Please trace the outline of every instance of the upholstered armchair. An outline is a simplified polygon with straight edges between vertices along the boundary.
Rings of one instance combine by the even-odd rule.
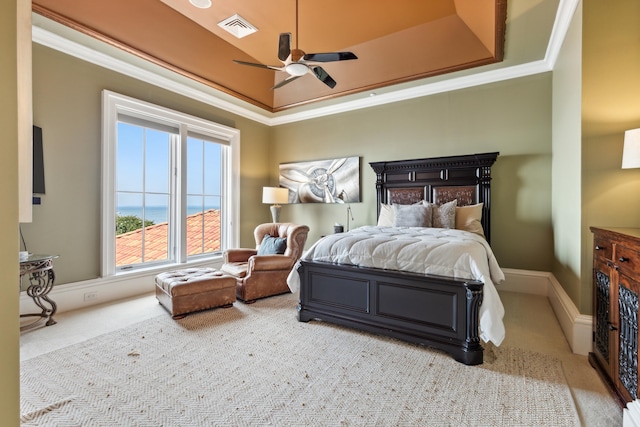
[[[237,298],[247,303],[252,303],[257,299],[280,294],[290,292],[286,280],[294,265],[301,256],[303,252],[309,230],[309,226],[290,223],[266,223],[255,227],[254,234],[256,245],[255,249],[244,248],[230,249],[224,252],[224,263],[221,269],[224,273],[234,276],[237,282],[236,291]]]

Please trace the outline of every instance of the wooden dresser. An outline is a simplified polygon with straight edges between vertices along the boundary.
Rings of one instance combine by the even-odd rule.
[[[632,228],[605,228],[591,227],[594,237],[593,268],[593,284],[594,288],[593,307],[593,351],[589,355],[589,361],[600,374],[622,404],[638,398],[638,326],[640,287],[640,229]]]

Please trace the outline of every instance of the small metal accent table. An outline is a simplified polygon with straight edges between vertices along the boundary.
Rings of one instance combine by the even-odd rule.
[[[21,314],[20,317],[29,317],[34,316],[47,319],[46,327],[58,323],[52,318],[57,309],[56,303],[49,298],[48,295],[54,285],[55,275],[53,268],[53,259],[57,258],[57,255],[30,254],[27,258],[20,260],[20,289],[22,289],[22,280],[25,275],[28,279],[28,285],[26,289],[27,295],[32,298],[35,304],[43,310],[39,313]],[[33,326],[33,324],[29,324],[22,328]]]

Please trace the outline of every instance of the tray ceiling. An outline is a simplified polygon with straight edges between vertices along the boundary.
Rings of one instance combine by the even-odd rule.
[[[502,61],[504,52],[506,0],[433,0],[427,1],[405,0],[326,0],[319,2],[300,0],[296,12],[296,0],[215,0],[209,9],[194,7],[188,0],[114,0],[95,2],[76,0],[33,0],[33,10],[39,14],[271,112],[275,112],[314,102]],[[288,75],[282,72],[234,64],[233,59],[277,66],[283,65],[277,58],[279,33],[292,32],[293,44],[308,53],[350,51],[359,56],[357,60],[326,63],[321,65],[338,84],[332,90],[310,74],[275,90],[270,89]],[[217,24],[236,14],[258,30],[240,39]],[[244,28],[244,24],[232,21],[231,30]]]

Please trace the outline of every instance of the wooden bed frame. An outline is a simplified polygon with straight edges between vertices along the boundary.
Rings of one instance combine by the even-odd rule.
[[[316,319],[429,346],[448,352],[458,361],[468,365],[474,365],[483,363],[483,351],[478,334],[478,314],[483,295],[483,282],[457,279],[447,277],[319,262],[301,261],[298,270],[300,277],[300,295],[297,320],[305,322]],[[491,168],[499,152],[459,156],[370,163],[377,176],[376,183],[378,216],[381,203],[408,204],[423,200],[441,204],[457,198],[459,206],[484,203],[482,220],[485,236],[490,242],[490,194]]]

